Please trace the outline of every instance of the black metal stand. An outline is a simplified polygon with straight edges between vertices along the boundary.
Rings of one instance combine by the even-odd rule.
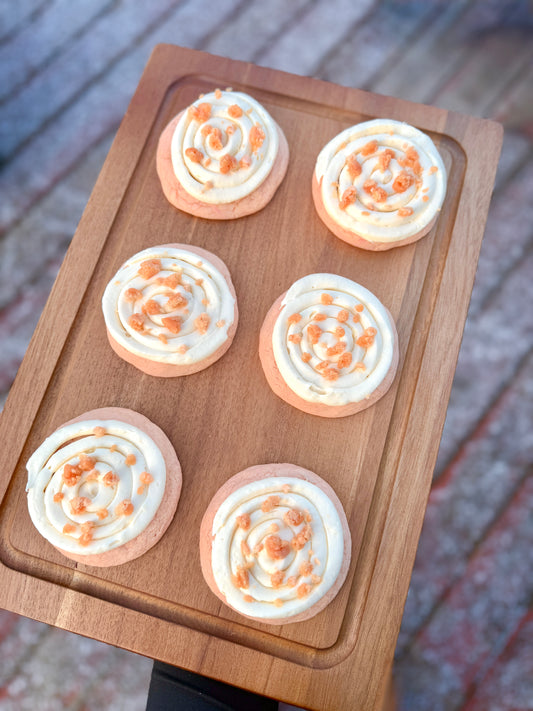
[[[216,681],[179,668],[156,661],[154,660],[147,704],[147,711],[278,711],[278,702],[229,685],[222,682]]]

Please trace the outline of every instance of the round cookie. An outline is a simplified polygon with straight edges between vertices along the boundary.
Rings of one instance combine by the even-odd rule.
[[[230,274],[224,262],[211,252],[194,246],[178,244],[168,244],[147,249],[134,255],[124,263],[107,285],[102,300],[102,307],[110,345],[121,358],[147,374],[159,377],[172,377],[192,374],[208,367],[220,358],[230,347],[237,328],[238,316],[236,297]]]
[[[265,319],[260,332],[259,354],[264,373],[273,392],[291,405],[309,414],[332,418],[352,415],[372,405],[387,392],[395,377],[399,359],[398,338],[394,322],[390,313],[371,291],[344,277],[330,274],[311,274],[297,281],[274,302]]]
[[[230,478],[215,494],[202,520],[200,534],[200,552],[202,572],[211,591],[227,605],[244,616],[265,623],[278,625],[306,620],[316,615],[334,599],[345,580],[351,560],[351,536],[343,508],[333,489],[315,473],[293,464],[254,465]]]
[[[358,124],[345,130],[332,139],[319,153],[312,179],[312,193],[316,209],[324,224],[340,239],[362,249],[381,251],[412,243],[427,234],[434,225],[446,193],[446,170],[441,157],[432,140],[427,135],[408,124],[388,119],[377,119]]]
[[[109,407],[89,411],[67,422],[46,439],[28,460],[28,507],[31,519],[38,531],[63,555],[80,563],[101,567],[120,565],[141,556],[159,541],[172,521],[180,495],[182,483],[181,467],[173,447],[161,429],[141,414],[124,408]]]
[[[201,97],[173,119],[164,130],[159,140],[156,157],[156,167],[163,191],[168,201],[177,208],[192,215],[209,219],[222,220],[239,218],[259,211],[270,201],[285,175],[288,166],[289,150],[284,133],[264,107],[251,97],[241,92],[217,90]]]

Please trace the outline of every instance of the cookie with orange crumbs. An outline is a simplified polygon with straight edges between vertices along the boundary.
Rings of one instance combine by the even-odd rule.
[[[231,608],[246,617],[265,623],[278,625],[307,620],[322,611],[335,597],[345,581],[351,558],[351,537],[343,507],[331,486],[315,473],[293,464],[284,463],[252,466],[230,478],[215,494],[202,520],[200,534],[200,553],[202,572],[207,584],[215,595]]]
[[[385,395],[394,380],[399,360],[398,338],[393,318],[388,310],[368,289],[347,278],[332,274],[310,274],[298,280],[276,300],[266,316],[260,332],[259,355],[266,378],[274,393],[291,405],[309,414],[332,418],[352,415],[372,405]]]
[[[169,244],[150,248],[134,255],[122,266],[108,284],[102,299],[102,307],[110,345],[121,358],[147,374],[160,377],[172,377],[193,374],[208,367],[221,358],[231,345],[238,324],[238,313],[236,297],[230,274],[224,262],[211,252],[194,246],[178,244]]]
[[[332,139],[321,151],[317,159],[312,181],[312,193],[316,209],[323,222],[337,237],[357,247],[378,252],[411,243],[421,238],[431,230],[436,220],[446,193],[446,169],[436,146],[428,135],[408,124],[388,119],[377,119],[358,124],[345,130]]]
[[[202,96],[173,119],[164,130],[159,141],[156,158],[156,167],[163,191],[169,202],[180,210],[199,217],[218,220],[234,219],[260,211],[273,197],[287,170],[289,155],[288,145],[283,131],[261,104],[247,94],[230,90],[222,91],[218,90]]]
[[[182,477],[180,464],[174,449],[163,431],[143,415],[127,409],[111,407],[90,411],[67,422],[47,438],[32,455],[27,464],[28,475],[27,496],[30,516],[39,533],[66,557],[87,565],[105,567],[123,564],[144,554],[160,540],[174,517],[181,491]]]

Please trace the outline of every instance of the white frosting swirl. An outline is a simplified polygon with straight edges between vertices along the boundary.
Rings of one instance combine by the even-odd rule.
[[[136,254],[123,265],[107,286],[102,299],[102,308],[107,328],[117,343],[132,353],[149,360],[172,365],[186,365],[196,363],[208,357],[225,343],[234,320],[235,301],[224,275],[206,258],[186,249],[165,246],[150,248]]]
[[[446,170],[439,153],[430,137],[406,123],[385,119],[377,119],[358,124],[341,132],[322,149],[317,159],[315,171],[325,209],[332,219],[343,228],[360,236],[369,242],[392,243],[409,238],[424,229],[433,219],[442,204],[446,190]]]
[[[140,429],[122,421],[112,420],[88,420],[63,426],[46,439],[28,460],[28,507],[31,518],[38,531],[54,546],[77,555],[88,555],[104,553],[124,544],[139,535],[151,522],[163,498],[166,480],[166,467],[162,453],[152,439]]]
[[[277,155],[279,142],[277,125],[263,106],[245,93],[217,90],[200,98],[184,111],[175,129],[171,144],[171,156],[173,169],[177,179],[187,193],[204,203],[215,204],[226,204],[242,199],[257,189],[269,175]]]
[[[219,508],[213,520],[212,567],[215,583],[233,608],[247,615],[269,619],[283,618],[299,614],[320,600],[336,581],[342,565],[344,553],[344,540],[342,524],[334,504],[319,487],[303,479],[282,476],[260,479],[247,484],[230,494]],[[278,558],[270,556],[269,539],[277,537],[273,547],[280,552]],[[243,529],[243,518],[249,517],[249,526]],[[294,524],[287,515],[293,517]]]
[[[285,295],[280,312],[274,325],[272,336],[273,351],[276,364],[286,384],[300,397],[307,401],[332,406],[342,406],[369,398],[388,373],[393,360],[395,335],[390,318],[383,304],[366,288],[344,277],[331,274],[311,274],[296,281]]]

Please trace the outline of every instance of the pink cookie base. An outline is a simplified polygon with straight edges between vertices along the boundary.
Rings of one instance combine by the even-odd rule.
[[[113,419],[128,423],[142,430],[151,437],[162,453],[166,466],[166,480],[165,489],[162,501],[154,517],[145,530],[133,539],[116,548],[101,554],[78,555],[56,548],[63,555],[79,563],[92,566],[105,567],[120,565],[139,557],[145,553],[157,543],[166,531],[174,516],[180,496],[182,484],[182,476],[181,467],[175,451],[167,437],[161,429],[147,418],[141,414],[125,408],[107,407],[89,411],[68,421],[65,425],[86,420],[94,419],[103,421]]]
[[[434,217],[427,226],[417,233],[405,239],[393,242],[372,242],[365,239],[361,236],[342,227],[330,216],[324,206],[321,193],[321,188],[322,178],[319,185],[315,174],[313,174],[312,185],[312,193],[314,202],[318,215],[331,232],[340,239],[356,247],[367,250],[374,251],[383,251],[398,247],[407,245],[417,241],[426,235],[432,228],[436,222],[437,216]]]
[[[128,350],[114,339],[110,331],[106,329],[109,343],[114,351],[118,356],[144,373],[156,377],[174,377],[190,375],[209,367],[225,354],[232,342],[235,334],[238,322],[238,312],[236,295],[229,270],[223,261],[212,253],[199,247],[183,244],[174,243],[161,245],[162,248],[179,248],[195,253],[205,260],[210,262],[222,273],[235,300],[234,315],[234,320],[227,333],[227,340],[215,351],[208,357],[196,363],[185,365],[177,365],[158,362],[136,355]]]
[[[171,143],[175,128],[183,112],[179,113],[165,128],[159,140],[156,156],[156,167],[163,191],[168,201],[175,207],[194,216],[216,220],[223,220],[236,219],[259,211],[269,203],[283,179],[287,170],[289,157],[289,150],[287,141],[281,128],[276,124],[279,137],[279,144],[278,153],[270,173],[261,185],[249,195],[239,200],[229,203],[215,205],[199,201],[192,196],[184,189],[174,173],[171,156]]]
[[[371,406],[386,394],[392,383],[396,374],[399,360],[398,335],[391,314],[387,311],[392,325],[394,342],[392,363],[384,379],[368,399],[341,406],[331,406],[307,401],[297,395],[286,383],[277,367],[273,352],[272,339],[273,328],[281,310],[281,305],[286,292],[276,300],[266,316],[260,331],[259,354],[265,376],[271,388],[276,395],[297,409],[312,415],[330,418],[337,418],[355,414]]]
[[[342,525],[344,540],[344,557],[337,579],[331,588],[313,605],[309,609],[294,616],[272,620],[248,615],[236,610],[241,615],[250,619],[267,624],[278,625],[304,621],[313,617],[323,610],[336,596],[343,584],[347,575],[351,559],[351,536],[345,513],[341,503],[331,486],[319,476],[313,472],[293,464],[269,464],[249,467],[230,478],[216,493],[209,505],[202,520],[200,531],[200,557],[202,573],[207,584],[213,593],[229,607],[233,609],[219,589],[215,581],[212,571],[212,528],[214,517],[220,506],[227,497],[236,490],[249,483],[266,477],[292,477],[306,480],[318,486],[330,499],[338,512]]]

